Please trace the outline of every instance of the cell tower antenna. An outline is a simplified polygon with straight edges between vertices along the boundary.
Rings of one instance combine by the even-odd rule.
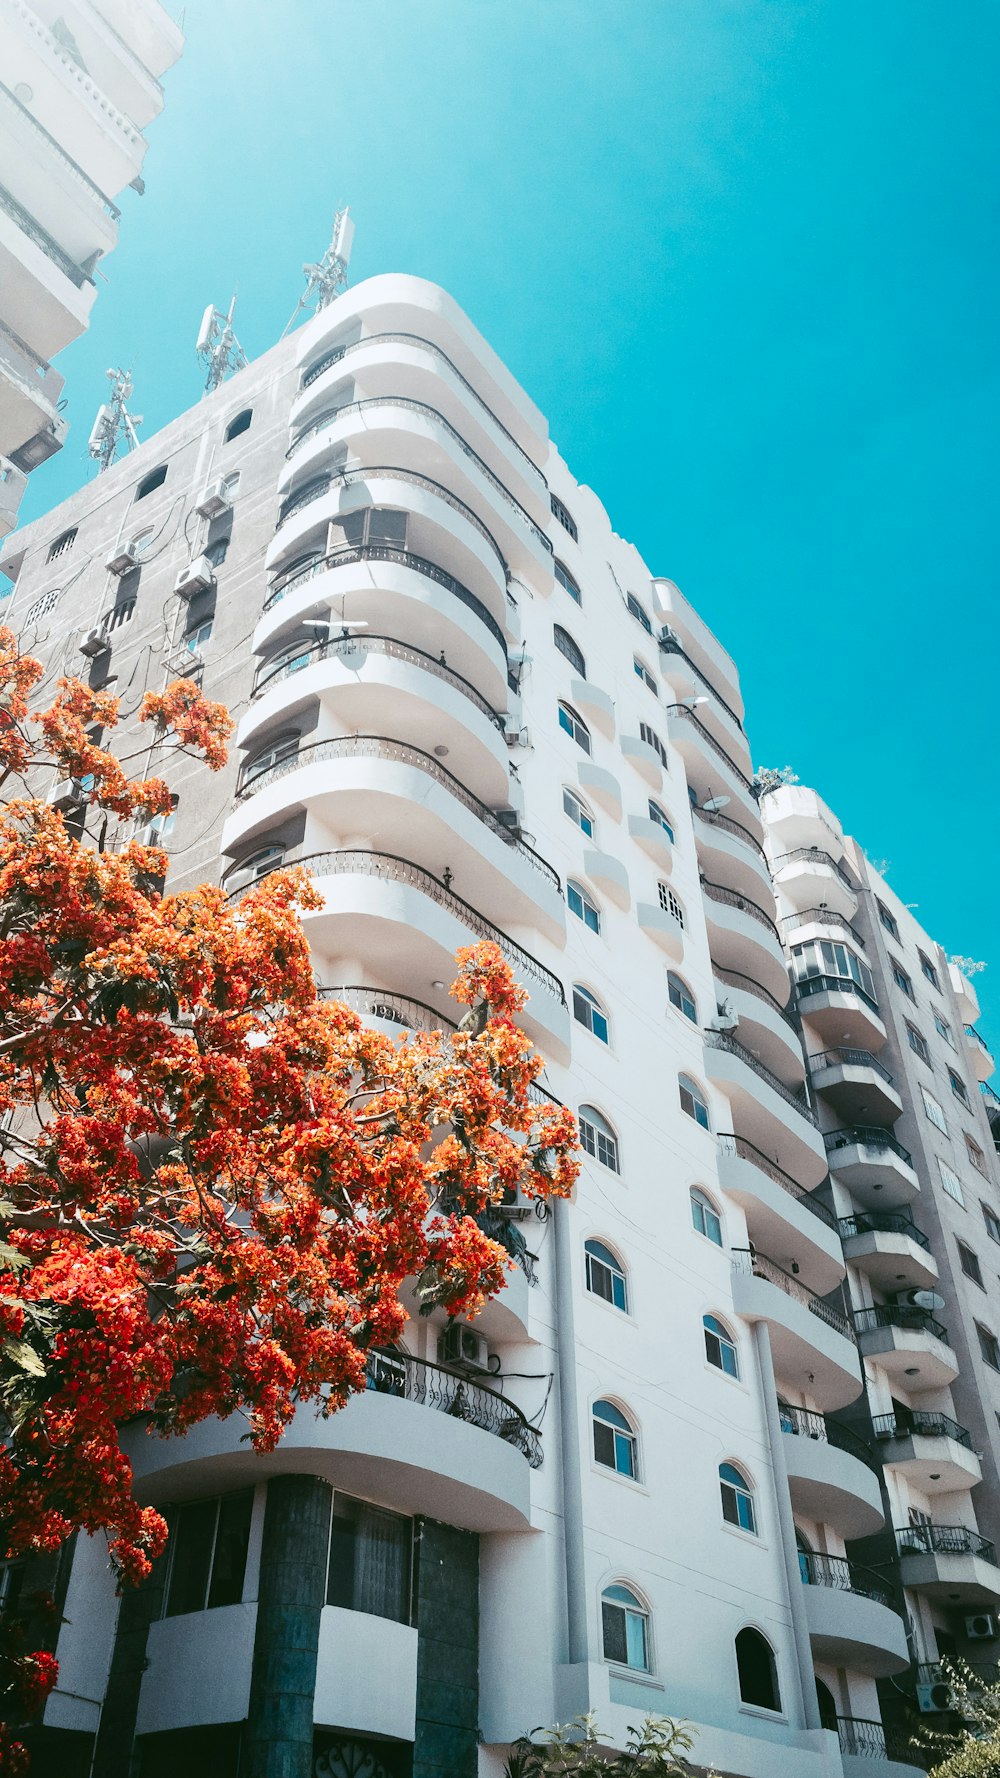
[[[197,354],[206,367],[205,394],[209,393],[221,385],[226,378],[247,365],[248,360],[235,334],[233,320],[236,298],[235,292],[225,315],[211,303],[203,314],[196,345]]]
[[[133,384],[130,372],[119,368],[106,371],[111,386],[108,400],[100,405],[88,442],[88,454],[99,464],[98,473],[103,473],[110,468],[121,451],[129,452],[139,447],[137,429],[144,422],[141,415],[130,413],[127,405],[133,393]]]
[[[330,242],[319,262],[306,262],[302,268],[306,281],[306,287],[285,330],[286,334],[294,325],[302,311],[310,309],[317,314],[348,288],[348,271],[354,236],[354,223],[350,216],[349,205],[338,208],[334,218]]]

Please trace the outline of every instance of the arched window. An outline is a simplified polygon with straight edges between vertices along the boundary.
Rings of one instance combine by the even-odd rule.
[[[600,912],[585,890],[578,883],[568,879],[566,888],[567,902],[570,912],[595,933],[600,933]]]
[[[695,1001],[691,992],[682,978],[672,971],[668,971],[667,980],[669,1002],[693,1023],[697,1023],[697,1010]]]
[[[218,567],[226,560],[230,540],[229,536],[223,536],[206,545],[202,553],[213,567]]]
[[[620,1172],[620,1162],[618,1140],[611,1126],[598,1110],[590,1105],[581,1105],[579,1113],[579,1128],[581,1145],[587,1153],[614,1172]]]
[[[252,409],[248,408],[237,414],[227,426],[224,436],[224,442],[227,443],[244,433],[250,428],[252,417]]]
[[[580,797],[568,787],[564,787],[562,794],[564,812],[588,838],[594,838],[595,826],[594,819]]]
[[[72,548],[78,533],[78,528],[74,526],[60,534],[49,546],[45,562],[51,562]]]
[[[639,677],[654,696],[658,696],[658,690],[656,681],[652,673],[644,661],[638,656],[633,656],[633,663],[634,673]]]
[[[582,598],[581,591],[573,576],[559,559],[555,557],[553,565],[554,577],[570,595],[578,605],[582,605]]]
[[[592,1411],[594,1461],[634,1480],[638,1478],[638,1443],[636,1434],[626,1416],[611,1402],[603,1399],[595,1402]]]
[[[587,989],[579,984],[574,984],[572,994],[574,1019],[581,1024],[605,1044],[609,1044],[609,1026],[607,1016],[596,997]]]
[[[640,738],[651,747],[659,760],[664,770],[669,770],[666,746],[650,725],[644,722],[639,723]]]
[[[673,844],[675,839],[673,827],[665,811],[655,799],[648,799],[648,814],[650,819],[662,829]]]
[[[703,1128],[709,1130],[711,1125],[708,1107],[700,1088],[688,1076],[682,1075],[678,1077],[680,1103],[683,1111]]]
[[[661,908],[671,916],[683,930],[685,922],[684,910],[681,902],[670,885],[661,880],[658,884],[658,895]]]
[[[574,739],[584,752],[589,755],[593,749],[589,730],[584,722],[568,704],[560,702],[558,706],[558,719],[560,728]]]
[[[237,863],[227,875],[227,886],[235,887],[233,879],[239,878],[239,884],[257,881],[282,865],[286,848],[281,843],[270,843],[260,847],[247,857]]]
[[[735,1646],[741,1699],[744,1703],[774,1711],[780,1711],[781,1705],[773,1650],[765,1637],[754,1628],[746,1627],[736,1635]]]
[[[231,502],[235,500],[238,494],[241,480],[241,473],[238,469],[226,475],[222,480],[222,489]]]
[[[245,788],[270,769],[294,757],[298,751],[300,738],[298,733],[290,733],[278,737],[264,748],[245,765],[242,777],[242,787]]]
[[[647,633],[652,634],[652,624],[647,613],[635,595],[630,592],[626,596],[626,601],[629,612],[641,625]]]
[[[565,505],[556,495],[550,492],[550,505],[552,513],[559,523],[564,527],[574,540],[578,540],[578,530],[575,522]]]
[[[649,1614],[636,1594],[627,1586],[616,1584],[604,1589],[601,1600],[602,1612],[602,1641],[604,1660],[641,1672],[650,1671],[649,1650]]]
[[[165,482],[167,475],[167,465],[163,464],[150,472],[138,483],[134,498],[135,502],[142,500]]]
[[[833,1696],[827,1685],[820,1679],[816,1678],[816,1691],[819,1710],[821,1727],[836,1732],[838,1727],[838,1709]]]
[[[626,1313],[628,1309],[627,1279],[623,1266],[612,1251],[602,1243],[592,1239],[585,1243],[587,1290]]]
[[[718,1213],[705,1193],[697,1187],[690,1190],[690,1199],[693,1225],[695,1230],[719,1247],[723,1246],[721,1223]]]
[[[570,663],[581,678],[586,678],[586,670],[585,657],[574,639],[565,628],[558,624],[554,624],[553,629],[554,642],[557,649]]]
[[[757,1536],[756,1511],[752,1487],[744,1474],[736,1465],[727,1462],[720,1465],[719,1474],[723,1517],[724,1521]]]
[[[737,1348],[734,1338],[725,1325],[718,1317],[710,1314],[703,1317],[703,1322],[706,1356],[709,1363],[734,1378],[738,1378],[740,1373]]]

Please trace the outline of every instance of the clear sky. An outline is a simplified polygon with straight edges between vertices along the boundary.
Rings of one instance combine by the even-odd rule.
[[[185,57],[167,77],[167,109],[150,131],[146,196],[124,195],[121,244],[108,262],[89,334],[61,355],[73,431],[64,451],[31,478],[26,518],[57,502],[91,473],[85,445],[109,364],[132,365],[145,437],[198,397],[202,382],[192,346],[202,308],[238,289],[237,330],[251,357],[279,336],[301,291],[300,264],[323,251],[337,201],[349,199],[358,225],[351,281],[388,269],[418,273],[447,286],[533,395],[577,478],[589,482],[655,572],[674,578],[737,657],[757,762],[790,766],[823,793],[946,949],[992,962],[978,984],[1000,1049],[1000,948],[995,939],[1000,854],[994,777],[997,747],[997,205],[1000,8],[991,0],[278,0],[189,0]]]

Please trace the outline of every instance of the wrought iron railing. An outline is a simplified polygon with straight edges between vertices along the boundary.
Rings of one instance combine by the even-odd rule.
[[[928,1237],[912,1221],[906,1211],[860,1211],[849,1217],[840,1219],[839,1226],[842,1241],[847,1241],[857,1236],[873,1233],[886,1233],[904,1235],[929,1253],[931,1244]]]
[[[825,1068],[850,1066],[863,1067],[874,1072],[890,1086],[894,1085],[894,1077],[875,1055],[864,1049],[839,1046],[831,1050],[811,1054],[808,1058],[812,1075]]]
[[[945,1344],[950,1344],[947,1330],[929,1311],[916,1306],[881,1304],[853,1311],[854,1326],[858,1336],[884,1328],[894,1328],[904,1331],[928,1333]]]
[[[475,614],[490,632],[506,655],[506,643],[502,629],[482,601],[453,576],[425,558],[405,550],[386,545],[366,544],[318,554],[307,563],[295,569],[274,583],[261,609],[266,613],[291,591],[327,570],[361,561],[384,561],[408,568],[443,587]]]
[[[772,862],[772,870],[776,872],[786,865],[795,862],[802,862],[819,864],[830,868],[850,891],[856,895],[859,893],[858,887],[838,862],[824,849],[816,847],[799,847],[774,858]]]
[[[862,1437],[850,1428],[817,1412],[789,1406],[779,1402],[779,1419],[782,1432],[790,1436],[798,1436],[826,1443],[853,1456],[877,1473],[881,1472],[881,1465]]]
[[[871,1570],[846,1558],[811,1552],[799,1551],[800,1573],[805,1584],[857,1594],[894,1609],[891,1592]]]
[[[914,1744],[906,1731],[887,1727],[877,1720],[837,1716],[837,1731],[842,1753],[859,1758],[873,1758],[898,1762],[927,1771],[929,1759],[937,1759],[937,1753],[932,1754]]]
[[[454,1031],[457,1024],[418,999],[381,988],[350,984],[351,985],[321,987],[318,991],[320,998],[340,1001],[361,1016],[375,1018],[404,1028],[428,1032],[437,1030]]]
[[[1000,1683],[1000,1665],[996,1662],[969,1662],[963,1657],[960,1662],[918,1662],[913,1669],[917,1683],[931,1685],[954,1683],[956,1679],[960,1680],[967,1669],[983,1686],[994,1686]]]
[[[896,1139],[891,1131],[881,1126],[848,1126],[825,1133],[824,1140],[828,1155],[847,1146],[858,1146],[891,1151],[908,1166],[912,1166],[912,1155]]]
[[[796,979],[794,986],[799,998],[803,999],[819,993],[844,993],[852,995],[860,1000],[878,1015],[878,1002],[850,977],[832,976],[824,974],[818,974]]]
[[[705,894],[710,900],[736,907],[764,926],[772,933],[779,945],[781,941],[775,923],[755,902],[725,886],[717,884],[707,879],[702,879],[702,888]]]
[[[695,714],[690,707],[681,702],[666,706],[668,716],[677,716],[693,725],[706,745],[723,761],[736,778],[753,797],[753,783],[736,764],[721,745]]]
[[[685,660],[696,676],[712,694],[742,732],[744,726],[735,711],[722,696],[715,685],[695,662],[673,634],[661,630],[658,640],[659,649],[665,653],[675,653]]]
[[[435,479],[408,468],[390,465],[367,465],[363,468],[340,469],[312,478],[296,493],[290,495],[280,508],[275,527],[276,532],[280,530],[292,513],[320,498],[336,483],[346,486],[369,481],[375,477],[384,476],[427,489],[461,515],[483,538],[496,557],[503,571],[505,586],[509,579],[509,568],[500,546],[480,517],[456,495]]]
[[[847,933],[860,949],[866,949],[865,942],[861,935],[846,917],[828,908],[813,908],[782,916],[782,922],[788,930],[808,924],[822,924],[835,926]]]
[[[424,1405],[482,1429],[498,1437],[519,1451],[532,1468],[540,1468],[542,1461],[541,1435],[527,1420],[522,1411],[499,1392],[469,1377],[407,1354],[391,1351],[369,1352],[367,1359],[367,1388],[371,1391]]]
[[[876,1438],[881,1440],[902,1439],[913,1437],[946,1437],[968,1449],[973,1450],[971,1433],[947,1415],[933,1410],[905,1410],[875,1416],[872,1423]]]
[[[771,1179],[810,1210],[819,1219],[833,1229],[837,1226],[836,1218],[828,1207],[788,1175],[774,1162],[743,1136],[723,1132],[718,1135],[719,1148],[724,1153],[733,1154],[747,1161]]]
[[[764,860],[765,856],[763,847],[756,838],[745,826],[734,819],[718,812],[706,809],[697,803],[691,802],[692,812],[700,820],[732,835],[753,850]]]
[[[723,1051],[735,1056],[770,1086],[774,1092],[797,1111],[806,1121],[815,1126],[816,1116],[810,1105],[738,1041],[726,1033],[708,1030],[703,1034],[706,1047]]]
[[[357,655],[359,650],[392,658],[414,666],[449,684],[476,706],[493,725],[502,731],[503,718],[466,678],[447,665],[443,658],[438,658],[415,646],[387,636],[367,634],[363,636],[333,637],[296,651],[293,657],[273,663],[263,662],[257,673],[251,695],[255,699],[267,688],[281,682],[314,662],[336,656]]]
[[[784,1021],[798,1038],[798,1027],[787,1007],[782,1005],[770,991],[754,979],[734,970],[724,967],[713,961],[713,973],[718,980],[736,988],[766,1002]]]
[[[912,1554],[969,1555],[980,1558],[994,1566],[998,1566],[995,1545],[978,1532],[963,1526],[948,1526],[933,1524],[917,1524],[895,1529],[897,1549],[901,1557]]]
[[[775,1262],[754,1249],[733,1248],[731,1252],[734,1272],[763,1279],[775,1285],[789,1297],[806,1307],[809,1311],[854,1344],[855,1336],[850,1320],[844,1313],[826,1302],[802,1283],[800,1279],[787,1272]]]

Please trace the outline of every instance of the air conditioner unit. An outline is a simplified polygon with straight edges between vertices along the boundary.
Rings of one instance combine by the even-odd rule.
[[[199,592],[207,589],[215,584],[215,576],[213,567],[207,556],[201,555],[193,560],[178,574],[174,588],[175,594],[188,600]]]
[[[515,839],[519,838],[521,834],[520,810],[512,807],[508,807],[497,811],[497,819],[503,828]]]
[[[443,1362],[468,1372],[485,1373],[489,1370],[487,1342],[484,1336],[471,1326],[459,1321],[454,1321],[449,1324],[440,1341],[439,1352]]]
[[[135,543],[128,541],[116,546],[106,560],[105,566],[109,572],[120,577],[137,567],[139,562],[139,553]]]
[[[950,1686],[946,1682],[941,1681],[930,1684],[917,1684],[916,1695],[918,1710],[923,1714],[935,1714],[950,1711],[953,1707],[953,1694]]]
[[[98,627],[85,632],[78,643],[79,651],[88,658],[95,658],[108,650],[111,646],[109,638],[105,630]]]
[[[966,1617],[965,1622],[965,1635],[970,1641],[977,1640],[995,1640],[998,1634],[997,1621],[993,1613],[987,1612],[982,1612]]]
[[[196,510],[199,515],[211,520],[231,509],[232,503],[224,481],[220,479],[209,486],[197,504]]]
[[[72,778],[68,778],[56,782],[48,794],[46,800],[48,805],[59,811],[67,812],[81,807],[85,800],[79,780]]]
[[[659,632],[658,640],[661,645],[669,646],[677,643],[677,638],[674,632],[667,625],[663,625]]]
[[[502,1200],[493,1207],[498,1215],[509,1220],[524,1220],[534,1213],[536,1201],[526,1198],[517,1187],[507,1187],[504,1192]]]

